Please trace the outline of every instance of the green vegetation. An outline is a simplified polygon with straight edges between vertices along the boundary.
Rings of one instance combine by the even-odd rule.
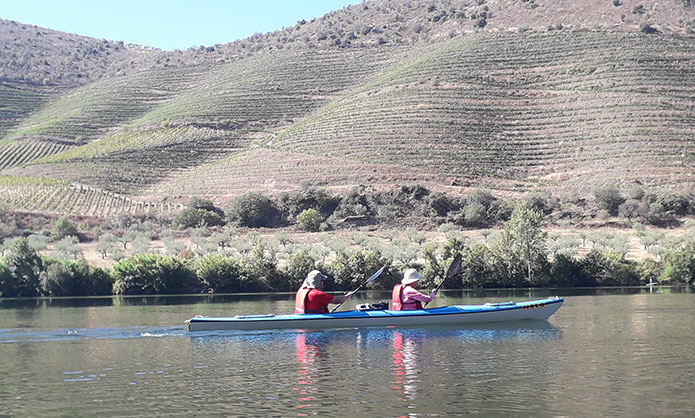
[[[311,208],[303,211],[296,218],[298,226],[302,229],[306,231],[318,231],[323,221],[321,214],[315,209]]]
[[[187,205],[187,208],[176,214],[172,221],[172,226],[178,229],[197,228],[209,226],[220,226],[225,224],[224,217],[224,211],[214,205],[211,200],[194,197]]]
[[[16,236],[22,231],[11,225],[4,230],[6,248],[0,261],[0,297],[59,296],[82,296],[112,294],[156,294],[294,291],[308,272],[318,267],[332,278],[330,286],[334,290],[348,290],[358,285],[384,264],[389,268],[371,288],[388,289],[400,280],[400,275],[406,267],[416,267],[425,274],[424,286],[433,286],[457,252],[464,256],[462,271],[447,284],[448,288],[615,286],[635,286],[653,281],[661,284],[678,285],[695,285],[695,247],[691,233],[685,232],[680,236],[667,236],[657,229],[637,230],[642,244],[654,257],[632,262],[625,257],[629,248],[623,235],[597,231],[580,236],[547,234],[542,228],[545,217],[528,198],[517,203],[509,220],[501,231],[492,235],[483,233],[484,241],[466,237],[452,224],[448,224],[446,241],[438,244],[413,228],[376,237],[354,231],[347,242],[326,234],[313,245],[295,244],[281,233],[265,238],[253,229],[242,236],[236,229],[194,229],[187,244],[162,235],[168,255],[161,254],[150,246],[144,231],[154,232],[145,222],[122,218],[116,229],[101,235],[97,247],[103,256],[118,261],[109,269],[93,268],[79,258],[80,250],[73,235],[54,244],[54,250],[62,259],[41,256],[36,252],[45,250],[45,235],[32,235],[27,239]],[[582,256],[576,256],[581,237],[590,250]]]
[[[267,197],[259,193],[250,192],[240,196],[233,200],[227,214],[229,220],[243,226],[251,227],[272,226],[277,216],[277,209],[271,200]]]

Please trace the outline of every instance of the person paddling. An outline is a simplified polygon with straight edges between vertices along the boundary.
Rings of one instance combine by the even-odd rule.
[[[328,313],[328,303],[341,304],[347,301],[351,298],[351,294],[340,296],[333,296],[323,292],[323,285],[327,277],[317,270],[313,270],[307,276],[299,290],[297,291],[295,305],[295,313],[299,314],[310,313]]]
[[[422,302],[429,302],[433,300],[436,295],[436,292],[431,292],[428,296],[416,290],[420,279],[424,278],[415,268],[410,268],[405,271],[401,284],[398,284],[394,287],[392,295],[392,310],[408,310],[423,309]]]

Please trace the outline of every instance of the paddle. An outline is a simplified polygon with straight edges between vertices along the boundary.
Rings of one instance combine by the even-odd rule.
[[[436,294],[442,286],[446,281],[448,279],[456,275],[459,271],[461,265],[462,257],[460,254],[457,254],[452,261],[448,269],[445,277],[433,291]],[[423,307],[424,308],[430,302],[426,302]]]
[[[348,293],[347,295],[352,295],[354,294],[367,284],[369,283],[378,277],[383,271],[386,267],[387,266],[383,266],[376,272],[370,277],[367,280],[367,281],[362,284],[356,289]],[[344,302],[342,302],[334,307],[331,311],[331,313],[336,311]]]

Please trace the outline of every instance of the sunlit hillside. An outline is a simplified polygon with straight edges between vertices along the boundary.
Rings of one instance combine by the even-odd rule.
[[[647,188],[682,189],[695,186],[695,5],[690,1],[425,0],[397,1],[377,0],[364,2],[288,28],[229,43],[180,51],[165,51],[78,36],[8,21],[0,21],[0,122],[0,195],[9,207],[49,212],[106,215],[144,210],[172,211],[193,195],[211,198],[222,206],[241,193],[252,190],[270,194],[310,185],[343,191],[360,184],[386,189],[403,184],[423,183],[431,189],[460,195],[477,186],[508,194],[542,189],[567,190],[586,196],[594,187],[609,184],[640,184]]]

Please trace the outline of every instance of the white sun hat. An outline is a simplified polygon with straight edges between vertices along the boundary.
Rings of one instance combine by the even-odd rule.
[[[401,282],[401,284],[405,285],[414,283],[418,281],[424,277],[421,274],[417,272],[417,270],[413,268],[408,268],[404,273],[403,278]]]

